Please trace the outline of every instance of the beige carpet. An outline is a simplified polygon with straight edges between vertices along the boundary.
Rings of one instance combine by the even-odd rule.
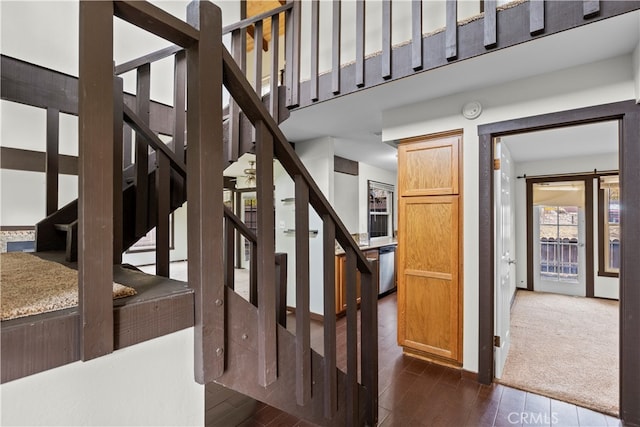
[[[78,306],[78,272],[59,263],[48,261],[27,253],[17,252],[0,254],[1,320],[6,320]],[[113,283],[113,297],[118,298],[135,295],[135,289],[119,284]]]
[[[619,400],[619,302],[592,298],[574,297],[548,293],[524,291],[519,290],[511,314],[511,345],[502,380],[503,384],[533,392],[617,416]]]

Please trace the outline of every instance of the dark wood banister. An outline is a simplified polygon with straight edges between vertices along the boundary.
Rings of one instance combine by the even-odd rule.
[[[120,75],[138,68],[139,67],[148,63],[152,63],[166,58],[174,54],[183,50],[182,46],[174,45],[158,50],[146,55],[126,62],[116,66],[115,69],[115,74]]]
[[[297,158],[293,149],[286,138],[261,101],[227,49],[223,47],[224,84],[232,96],[252,123],[263,122],[267,129],[274,136],[274,149],[276,156],[289,175],[293,178],[297,175],[301,175],[309,188],[309,199],[311,204],[320,216],[327,215],[336,225],[336,238],[343,248],[350,248],[356,253],[358,269],[362,272],[371,273],[370,266],[363,253],[359,248],[334,210],[321,191],[300,159]]]
[[[153,149],[164,154],[170,161],[175,170],[181,175],[186,178],[187,170],[184,162],[177,158],[176,154],[171,151],[168,146],[161,141],[149,127],[149,126],[142,121],[130,108],[123,104],[123,111],[125,120],[134,130],[142,135]]]
[[[243,20],[237,22],[222,28],[222,33],[224,35],[239,29],[246,28],[260,21],[286,11],[293,7],[293,3],[287,3],[283,5],[273,9]]]
[[[244,222],[227,207],[225,205],[224,211],[225,217],[230,220],[236,229],[246,238],[253,243],[257,243],[257,236],[252,230],[248,228]]]
[[[148,54],[115,66],[115,74],[120,75],[133,70],[145,64],[159,61],[183,50],[183,46],[173,45],[155,51]],[[289,10],[293,7],[293,3],[288,3],[279,7],[247,19],[238,22],[223,28],[222,35],[230,33],[236,30],[249,27],[257,22]]]

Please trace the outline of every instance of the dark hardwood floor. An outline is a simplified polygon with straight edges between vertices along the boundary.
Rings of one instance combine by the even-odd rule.
[[[422,426],[471,427],[532,426],[566,427],[570,426],[593,427],[622,426],[618,419],[574,405],[497,384],[489,386],[481,385],[472,378],[468,378],[459,371],[403,355],[402,350],[396,343],[396,295],[392,294],[379,300],[379,426]],[[259,402],[253,415],[240,426],[304,426],[313,425]],[[345,318],[338,320],[338,367],[343,369],[346,363],[343,348]],[[312,345],[316,351],[322,352],[322,326],[319,322],[312,329]]]

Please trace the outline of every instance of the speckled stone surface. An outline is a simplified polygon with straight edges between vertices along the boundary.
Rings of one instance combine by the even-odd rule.
[[[61,264],[55,262],[44,260],[28,253],[16,252],[0,254],[0,279],[1,321],[73,307],[78,305],[78,272]],[[135,289],[119,284],[113,283],[113,298],[121,298],[137,294]]]

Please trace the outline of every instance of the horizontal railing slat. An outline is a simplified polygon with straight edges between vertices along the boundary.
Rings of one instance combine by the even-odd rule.
[[[182,46],[172,45],[146,55],[123,63],[116,66],[114,71],[117,76],[133,70],[143,65],[159,61],[177,53],[178,52],[183,50]]]
[[[199,37],[199,31],[187,23],[179,19],[158,7],[146,2],[125,0],[127,1],[114,1],[114,15],[124,20],[156,35],[183,47],[188,47],[198,41]]]

